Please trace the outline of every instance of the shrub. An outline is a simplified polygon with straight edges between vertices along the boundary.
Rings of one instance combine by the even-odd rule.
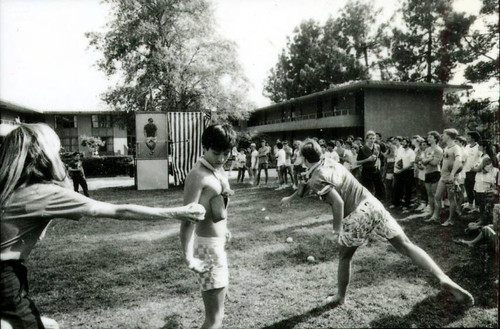
[[[112,177],[126,175],[133,177],[134,173],[134,164],[133,157],[129,156],[108,156],[104,157],[100,157],[82,158],[82,165],[84,169],[86,177]]]

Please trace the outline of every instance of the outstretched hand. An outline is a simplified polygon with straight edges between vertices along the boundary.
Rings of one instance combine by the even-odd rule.
[[[213,262],[209,260],[210,261],[204,261],[200,259],[196,258],[192,258],[186,261],[189,269],[197,273],[204,273],[212,269],[213,265]]]
[[[181,206],[181,210],[178,214],[179,219],[187,221],[194,223],[201,221],[205,218],[205,212],[206,212],[205,208],[201,205],[197,203],[191,203],[187,205],[182,207]]]

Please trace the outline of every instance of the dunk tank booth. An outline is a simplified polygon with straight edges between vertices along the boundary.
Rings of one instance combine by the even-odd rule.
[[[170,184],[178,185],[183,184],[187,174],[202,154],[201,135],[208,122],[202,112],[136,112],[136,186],[138,190],[159,189],[167,189]]]

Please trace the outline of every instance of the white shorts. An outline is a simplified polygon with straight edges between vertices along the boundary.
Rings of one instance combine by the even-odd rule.
[[[342,224],[338,242],[342,245],[348,247],[354,247],[361,246],[366,240],[369,234],[373,232],[386,239],[391,239],[404,233],[402,229],[393,217],[375,197],[369,197],[360,203],[358,207],[355,210],[342,220]]]
[[[207,272],[198,274],[198,280],[202,291],[206,291],[216,289],[223,288],[227,286],[229,282],[229,275],[227,259],[227,255],[224,248],[226,239],[225,237],[200,237],[196,236],[194,243],[194,257],[204,261],[210,261],[213,265],[212,269]]]

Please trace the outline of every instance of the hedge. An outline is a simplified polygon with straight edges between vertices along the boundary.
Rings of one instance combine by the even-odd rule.
[[[86,177],[111,177],[127,175],[133,177],[135,172],[134,167],[134,162],[133,157],[129,156],[107,156],[103,157],[98,157],[82,158],[82,165],[85,172]]]

